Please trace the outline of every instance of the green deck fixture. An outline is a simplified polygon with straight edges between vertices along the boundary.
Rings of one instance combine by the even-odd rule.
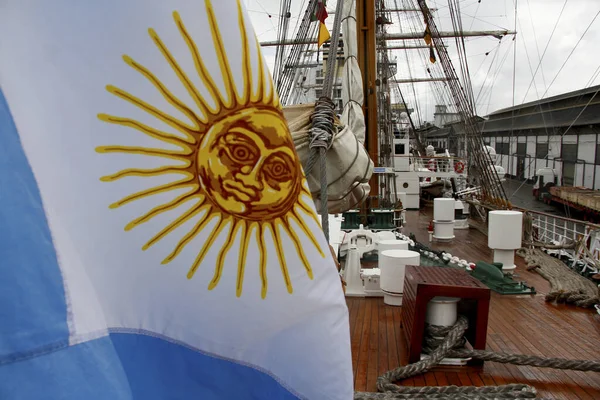
[[[394,219],[394,209],[372,209],[368,215],[369,229],[374,230],[391,230],[397,228]]]
[[[341,230],[346,230],[359,229],[361,221],[361,215],[360,210],[349,210],[349,211],[342,213],[343,219],[341,226]]]
[[[475,264],[474,270],[470,274],[494,291],[501,294],[536,294],[535,288],[527,286],[524,282],[515,282],[512,277],[503,273],[501,263],[493,263],[491,264],[480,261]],[[411,233],[409,236],[414,242],[415,246],[409,246],[411,250],[417,251],[422,254],[426,252],[430,252],[435,254],[442,260],[435,260],[431,258],[422,256],[421,259],[421,265],[428,266],[435,266],[457,268],[461,268],[443,259],[445,251],[434,250],[423,244],[416,241],[415,235]]]
[[[475,268],[471,271],[471,275],[479,280],[495,292],[502,294],[536,294],[534,287],[527,286],[524,282],[515,282],[512,277],[503,273],[501,263],[495,263],[491,264],[481,261],[476,263]]]
[[[395,209],[372,209],[367,215],[367,219],[368,223],[365,229],[376,230],[393,230],[397,228],[395,220]],[[360,210],[349,210],[349,211],[342,213],[343,219],[341,227],[342,230],[351,230],[360,228],[362,214]]]

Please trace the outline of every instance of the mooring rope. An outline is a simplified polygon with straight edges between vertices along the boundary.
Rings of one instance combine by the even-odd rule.
[[[486,361],[550,368],[600,372],[600,362],[587,360],[574,360],[492,352],[483,350],[469,350],[464,348],[465,341],[464,334],[468,326],[468,322],[465,316],[459,316],[457,322],[451,327],[427,326],[424,352],[429,352],[429,357],[415,363],[399,367],[385,373],[377,379],[377,388],[380,393],[355,392],[354,400],[371,400],[418,399],[426,400],[433,399],[443,400],[458,399],[470,400],[479,399],[483,400],[500,399],[525,399],[536,398],[537,392],[533,386],[522,384],[511,384],[496,386],[462,386],[434,386],[414,387],[400,386],[393,383],[428,371],[446,357],[461,358],[474,358]],[[444,339],[435,339],[440,337]]]

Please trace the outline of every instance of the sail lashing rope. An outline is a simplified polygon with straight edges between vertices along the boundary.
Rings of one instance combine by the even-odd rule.
[[[329,242],[329,220],[327,194],[327,186],[328,188],[327,176],[326,153],[331,146],[333,141],[335,128],[334,123],[335,114],[334,113],[335,107],[332,100],[334,78],[337,70],[337,56],[341,27],[343,0],[337,0],[332,35],[330,41],[328,55],[328,60],[324,74],[322,96],[317,100],[312,118],[312,126],[309,133],[310,139],[309,149],[310,147],[309,160],[305,169],[305,174],[308,175],[314,166],[317,155],[320,161],[320,181],[321,185],[320,194],[320,211],[323,232]]]

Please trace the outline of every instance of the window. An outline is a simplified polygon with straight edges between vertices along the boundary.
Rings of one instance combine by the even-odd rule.
[[[536,146],[536,158],[543,159],[545,159],[548,155],[548,143],[537,143]]]
[[[525,156],[527,153],[527,143],[517,143],[517,155],[521,156]]]
[[[322,98],[322,89],[316,89],[315,91],[315,95],[318,100],[321,96]]]
[[[564,161],[569,162],[573,162],[573,163],[577,161],[577,144],[567,144],[563,143],[562,146],[561,157]]]
[[[501,143],[497,142],[496,145],[496,153],[498,154],[502,154],[506,155],[509,154],[509,143]]]
[[[595,163],[596,165],[600,165],[600,144],[597,144],[596,147],[595,159]]]
[[[483,140],[485,145],[490,145],[491,141],[491,138],[487,137],[484,137]]]
[[[394,154],[397,155],[405,155],[405,144],[401,143],[397,143],[394,145],[395,149]]]

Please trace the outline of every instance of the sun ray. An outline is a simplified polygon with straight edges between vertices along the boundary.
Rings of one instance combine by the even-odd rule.
[[[221,71],[228,99],[222,98],[221,99],[225,108],[233,108],[233,107],[237,99],[238,104],[241,103],[241,97],[238,93],[229,63],[216,17],[213,9],[211,0],[205,0],[205,5],[212,36],[214,46]]]
[[[265,300],[268,290],[267,271],[271,248],[266,248],[269,230],[277,256],[271,263],[279,266],[288,293],[294,293],[289,268],[295,267],[294,256],[302,262],[308,278],[314,280],[314,272],[302,244],[307,237],[324,258],[324,252],[309,227],[311,217],[318,226],[319,221],[308,199],[310,194],[281,109],[281,103],[255,34],[255,46],[250,43],[242,0],[236,1],[237,26],[219,26],[211,0],[205,0],[206,16],[211,34],[202,38],[215,46],[208,56],[219,64],[220,74],[211,75],[197,46],[177,11],[172,14],[179,34],[194,63],[193,67],[175,56],[154,29],[148,29],[149,36],[161,54],[160,62],[169,65],[191,98],[170,87],[170,80],[160,80],[153,65],[142,65],[126,54],[123,61],[155,88],[152,93],[166,109],[162,110],[120,88],[110,85],[106,87],[110,93],[135,106],[156,119],[147,125],[134,119],[98,113],[100,121],[133,129],[159,142],[152,147],[117,145],[96,147],[98,153],[116,153],[157,157],[163,166],[132,166],[102,177],[101,181],[114,181],[127,177],[149,178],[176,175],[169,183],[157,182],[154,187],[132,194],[110,205],[114,208],[161,193],[173,193],[164,203],[150,207],[125,225],[125,230],[130,230],[161,216],[153,221],[171,220],[141,248],[145,251],[179,228],[183,233],[164,245],[170,246],[162,265],[184,257],[201,236],[203,242],[193,261],[188,264],[187,278],[192,279],[200,266],[214,268],[207,288],[212,291],[223,281],[234,276],[224,272],[226,268],[234,268],[234,263],[226,264],[227,257],[237,256],[236,297],[242,296],[247,266],[254,266],[256,260],[261,286],[261,297]],[[230,28],[237,29],[241,46],[233,51],[221,33]],[[237,68],[228,61],[232,51],[242,52]],[[161,130],[160,120],[173,129]],[[294,245],[297,255],[289,254],[285,255]],[[249,244],[255,234],[256,246]]]
[[[269,86],[271,90],[271,94],[270,101],[273,106],[277,109],[281,110],[281,107],[278,94],[276,91],[272,76],[269,73]]]
[[[264,90],[265,90],[263,85],[264,79],[264,72],[263,59],[261,54],[258,54],[257,58],[258,68],[258,89],[255,95],[252,91],[251,100],[253,102],[257,102],[262,101],[265,95]],[[260,44],[258,38],[259,37],[255,37],[256,44],[256,48],[260,50]]]
[[[137,192],[122,199],[110,205],[109,208],[114,209],[122,206],[138,199],[165,192],[187,187],[186,183],[194,181],[195,175],[188,173],[184,174],[188,176],[184,179],[172,182],[141,191]]]
[[[174,249],[160,264],[166,264],[170,262],[177,257],[189,242],[195,238],[202,229],[206,227],[214,218],[218,218],[218,215],[211,213],[210,206],[206,206],[202,208],[206,210],[205,214],[199,219],[195,225],[178,243]]]
[[[133,229],[133,228],[150,220],[156,216],[168,211],[176,208],[188,201],[192,199],[196,199],[198,201],[194,205],[198,204],[202,205],[205,201],[205,196],[198,194],[197,188],[197,184],[194,189],[176,198],[169,202],[154,208],[145,214],[135,219],[126,225],[125,230],[127,231]]]
[[[160,167],[153,169],[142,169],[132,168],[123,170],[111,175],[104,176],[100,178],[101,181],[106,182],[110,182],[126,177],[136,176],[141,177],[150,177],[163,175],[168,174],[177,174],[189,168],[189,162],[188,165],[174,166],[166,166]]]
[[[267,260],[267,251],[264,240],[264,229],[260,224],[256,224],[256,238],[259,249],[260,256],[259,263],[259,274],[261,281],[261,296],[264,300],[266,297],[268,287],[268,283],[266,270]]]
[[[250,54],[250,47],[246,27],[242,6],[240,0],[237,0],[238,16],[238,23],[240,28],[242,45],[243,72],[244,80],[244,85],[243,94],[241,100],[241,104],[247,104],[252,92],[252,72]]]
[[[138,63],[129,56],[127,55],[123,55],[123,60],[130,66],[148,79],[163,96],[167,101],[184,114],[193,122],[195,123],[195,129],[199,129],[200,124],[205,124],[207,121],[206,117],[201,118],[193,111],[189,108],[174,95],[167,88],[153,73],[142,65]]]
[[[265,87],[265,91],[269,90],[268,91],[268,93],[265,93],[265,97],[263,101],[268,104],[272,103],[275,90],[273,84],[271,77],[267,78],[268,83],[264,85]]]
[[[218,284],[220,280],[222,273],[224,265],[226,255],[230,250],[234,242],[238,232],[241,228],[243,231],[246,229],[244,221],[234,221],[224,245],[222,246],[217,258],[213,277],[208,286],[208,290],[214,289]]]
[[[119,88],[112,85],[107,85],[106,90],[111,93],[159,119],[175,129],[183,133],[192,135],[194,132],[194,127],[190,126],[149,104],[127,92]]]
[[[320,223],[316,215],[312,209],[306,204],[305,204],[303,200],[299,198],[297,204],[297,206],[301,208],[316,224],[320,226]]]
[[[317,242],[316,239],[312,233],[312,232],[308,227],[299,214],[294,210],[289,214],[291,215],[287,218],[294,219],[296,222],[301,228],[303,232],[309,239],[324,259],[325,255],[323,251]]]
[[[128,118],[124,118],[101,113],[102,114],[98,114],[98,118],[103,121],[114,124],[132,128],[153,138],[166,143],[170,143],[186,149],[192,150],[188,145],[197,143],[196,138],[191,133],[179,131],[186,135],[185,138],[177,136],[164,132],[141,123],[141,122]]]
[[[198,214],[204,210],[204,203],[199,203],[192,207],[183,214],[168,225],[164,228],[147,242],[142,248],[142,250],[146,250],[152,246],[157,242],[179,227],[179,226],[195,217]],[[210,210],[206,211],[209,212]]]
[[[245,273],[246,259],[248,251],[251,234],[251,230],[253,226],[257,225],[257,223],[250,223],[244,222],[244,226],[242,228],[242,236],[240,244],[240,251],[238,259],[238,269],[236,283],[236,296],[240,297],[242,293],[244,277]]]
[[[178,77],[195,103],[198,107],[201,113],[208,115],[212,112],[218,112],[218,110],[211,108],[184,71],[161,40],[159,35],[151,28],[147,31],[157,47]],[[179,28],[180,32],[186,41],[187,43],[187,32],[183,31],[183,24],[177,12],[173,12],[173,16],[175,21]],[[210,83],[215,84],[210,81],[208,82],[203,80],[204,85],[208,87]]]
[[[193,277],[200,264],[208,252],[214,241],[218,236],[224,228],[227,223],[231,221],[232,217],[224,217],[219,215],[220,219],[219,223],[215,226],[210,234],[209,234],[206,242],[199,253],[187,274],[187,278],[190,279]]]
[[[287,267],[285,256],[283,252],[281,237],[278,230],[277,226],[281,224],[281,220],[278,219],[273,222],[267,224],[271,231],[274,238],[274,242],[277,253],[279,259],[281,271],[287,288],[288,293],[293,294],[293,288]]]
[[[288,221],[283,221],[282,224],[283,227],[290,237],[303,264],[306,270],[308,276],[312,281],[313,277],[313,272],[311,267],[302,248],[301,241],[291,228]]]
[[[168,150],[152,148],[128,146],[98,146],[95,150],[99,153],[118,153],[137,154],[149,156],[153,156],[167,158],[172,159],[183,162],[187,162],[189,159],[189,154],[192,152],[187,152]]]

